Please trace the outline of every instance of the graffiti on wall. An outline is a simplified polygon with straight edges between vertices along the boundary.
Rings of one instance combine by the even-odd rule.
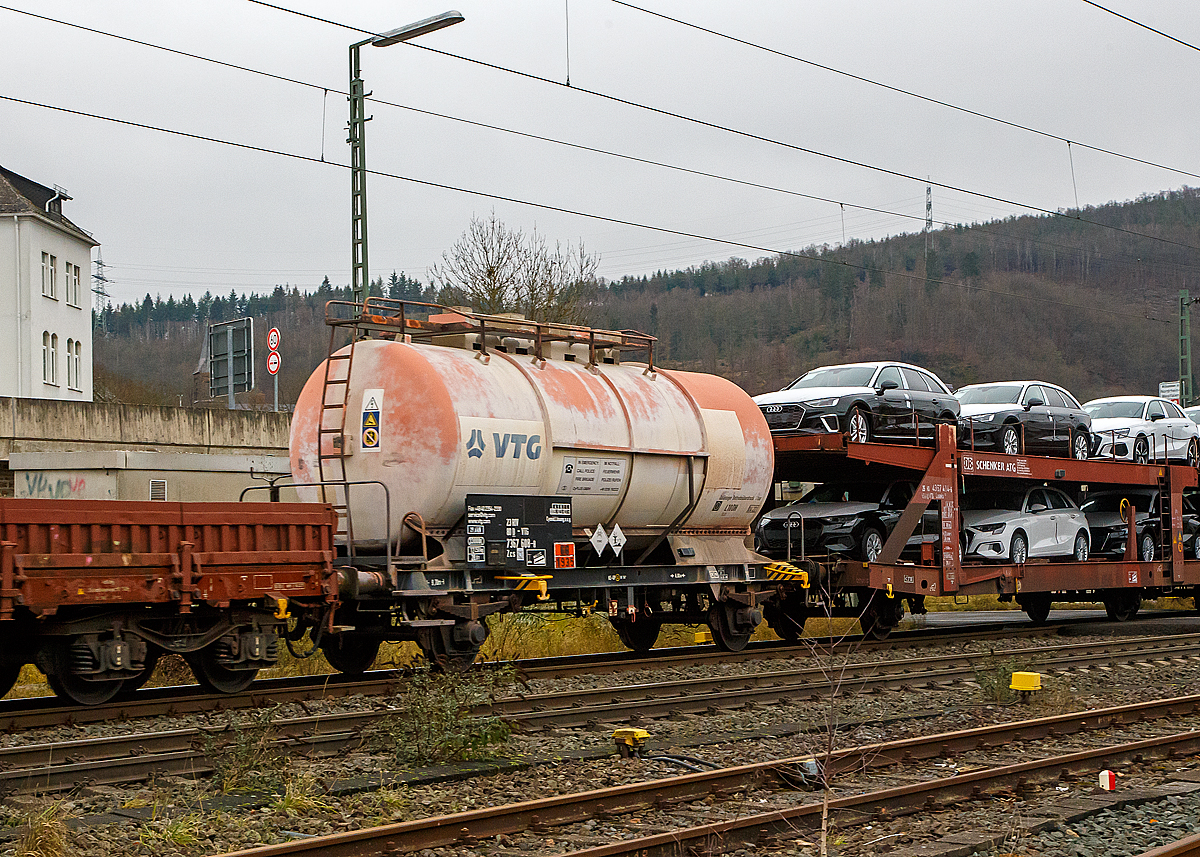
[[[78,498],[86,489],[86,478],[80,476],[48,478],[44,473],[24,473],[25,486],[22,496],[32,498],[60,499],[67,498]]]

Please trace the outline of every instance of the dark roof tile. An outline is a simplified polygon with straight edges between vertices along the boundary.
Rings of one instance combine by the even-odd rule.
[[[46,206],[56,196],[56,191],[24,177],[0,166],[0,213],[26,213],[33,214],[54,224],[77,237],[96,246],[100,243],[58,211],[53,210],[47,211]]]

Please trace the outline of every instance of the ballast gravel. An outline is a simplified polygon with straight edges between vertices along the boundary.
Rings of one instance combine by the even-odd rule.
[[[1097,854],[1112,857],[1127,857],[1200,833],[1200,795],[1173,796],[1157,802],[1119,810],[1104,810],[1094,816],[1072,823],[1060,823],[1044,833],[1018,839],[988,853],[992,857],[1009,854],[1016,848],[1033,857],[1090,857]]]
[[[385,787],[338,795],[338,786],[352,780],[383,782],[391,770],[388,761],[363,749],[324,759],[293,759],[288,772],[308,786],[292,796],[267,796],[244,807],[213,810],[198,809],[199,801],[216,797],[209,779],[166,778],[127,787],[82,788],[61,798],[58,811],[69,820],[120,810],[124,817],[110,823],[73,828],[68,835],[69,853],[81,857],[166,857],[216,854],[256,845],[686,773],[680,762],[609,758],[572,760],[566,754],[611,751],[613,723],[584,728],[552,730],[513,736],[493,753],[510,759],[543,761],[537,767],[437,784]],[[829,699],[805,700],[671,717],[642,724],[653,735],[651,748],[726,766],[814,753],[822,741],[788,729],[835,716],[843,728],[836,743],[846,746],[1191,693],[1200,685],[1200,659],[1183,658],[1140,665],[1094,667],[1045,678],[1046,691],[1028,706],[1001,706],[984,700],[977,682],[910,691],[888,691]],[[997,801],[966,802],[954,812],[922,813],[881,826],[856,824],[836,831],[829,854],[889,854],[966,829],[981,829],[996,819]],[[768,659],[584,676],[530,684],[526,692],[657,682],[803,667],[803,659]],[[571,848],[550,848],[547,838],[506,837],[468,849],[430,851],[425,857],[551,854],[630,835],[647,835],[669,821],[646,816],[627,827],[618,819],[583,824]],[[970,652],[995,655],[980,670],[998,672],[1026,665],[1011,663],[1007,652],[1046,644],[1097,641],[1109,638],[1095,634],[1061,640],[995,639],[920,648],[859,650],[849,659],[857,663]],[[0,743],[33,743],[197,725],[221,725],[242,715],[215,714],[159,719],[143,724],[101,724],[75,729],[64,727],[1,737]],[[997,848],[992,854],[1076,855],[1077,837],[1104,838],[1083,825],[1100,822],[1104,814],[1021,840],[1021,850]],[[837,787],[864,790],[880,783],[948,775],[971,765],[996,764],[1002,753],[960,755],[920,771],[916,766],[879,773]],[[696,813],[711,819],[753,812],[756,806],[812,801],[810,793],[766,792],[729,805],[707,806]],[[16,829],[39,804],[31,798],[14,798],[0,805],[0,855],[15,854],[16,841],[2,832]],[[279,717],[379,708],[384,700],[359,698],[279,707]],[[730,853],[786,855],[815,854],[811,831],[801,831],[795,840],[775,839],[772,845]],[[1145,772],[1127,772],[1126,782],[1169,779],[1170,771],[1148,766]],[[1083,739],[1068,735],[1037,751],[1040,756],[1064,751]],[[1130,733],[1147,736],[1176,730],[1165,721],[1141,724]],[[1003,807],[1017,814],[1036,797],[1024,796]],[[1156,833],[1167,822],[1151,814],[1145,824]],[[775,729],[775,737],[749,737],[763,729]],[[1071,786],[1071,793],[1095,788],[1083,783]],[[1182,813],[1196,809],[1181,798]]]

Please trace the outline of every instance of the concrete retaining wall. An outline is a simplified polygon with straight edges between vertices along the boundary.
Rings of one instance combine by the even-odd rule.
[[[290,415],[266,412],[216,410],[7,398],[0,398],[0,496],[55,498],[151,500],[151,481],[157,494],[171,501],[233,501],[244,488],[267,484],[253,474],[283,475],[289,471],[288,442]],[[266,491],[254,491],[247,499],[267,501]],[[294,490],[283,490],[281,500],[297,500]]]
[[[0,398],[0,458],[9,458],[13,452],[71,452],[89,450],[147,450],[219,454],[287,455],[290,414],[235,410],[218,410],[9,398]]]
[[[265,476],[287,476],[289,460],[281,456],[222,455],[175,453],[107,451],[74,453],[15,453],[9,458],[17,498],[150,500],[155,499],[185,502],[216,501],[236,501],[244,489],[257,486],[245,499],[266,502],[269,498]],[[281,490],[281,501],[298,500],[294,489]]]

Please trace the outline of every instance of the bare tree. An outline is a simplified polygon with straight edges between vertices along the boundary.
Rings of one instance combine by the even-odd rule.
[[[587,253],[582,242],[576,248],[556,242],[552,249],[545,238],[534,230],[527,236],[519,229],[509,229],[492,213],[485,219],[473,217],[468,228],[457,242],[443,254],[443,262],[433,267],[433,274],[443,292],[443,301],[471,307],[488,314],[516,312],[534,320],[584,324],[597,283],[598,256]]]

